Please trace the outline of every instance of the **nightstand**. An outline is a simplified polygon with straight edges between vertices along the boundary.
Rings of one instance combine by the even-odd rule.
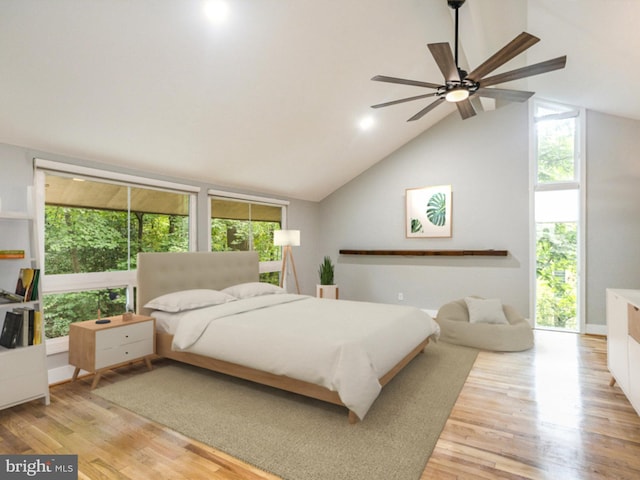
[[[132,319],[125,321],[122,316],[109,317],[110,323],[103,323],[99,324],[94,320],[72,323],[69,332],[69,364],[76,366],[72,380],[76,380],[81,369],[95,374],[91,388],[95,388],[99,381],[103,372],[136,361],[145,361],[147,367],[151,370],[150,356],[155,353],[155,318],[146,316],[133,315]]]

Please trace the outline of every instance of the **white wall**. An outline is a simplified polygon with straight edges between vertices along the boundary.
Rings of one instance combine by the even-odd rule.
[[[587,254],[586,319],[588,324],[605,325],[605,288],[640,289],[640,121],[621,118],[596,112],[587,112],[587,225],[586,246]]]
[[[404,303],[426,308],[436,308],[449,301],[469,295],[496,297],[514,306],[526,315],[529,311],[528,116],[527,105],[511,104],[503,108],[463,121],[454,113],[322,201],[321,212],[324,252],[337,260],[336,281],[341,287],[341,298],[398,303],[398,292],[404,293]],[[453,237],[444,239],[405,239],[405,188],[452,184]],[[338,255],[338,250],[343,249],[508,249],[509,257],[365,257]]]

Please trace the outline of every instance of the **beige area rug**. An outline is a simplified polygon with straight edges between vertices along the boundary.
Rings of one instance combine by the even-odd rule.
[[[115,384],[96,389],[96,394],[110,401],[260,468],[289,480],[393,480],[410,480],[419,479],[477,355],[474,349],[442,343],[432,343],[385,387],[363,421],[355,425],[348,424],[346,409],[333,405],[182,364],[172,363]]]

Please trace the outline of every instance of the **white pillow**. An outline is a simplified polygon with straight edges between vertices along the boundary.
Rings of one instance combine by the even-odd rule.
[[[216,290],[204,289],[193,289],[169,293],[158,297],[145,304],[143,308],[148,308],[154,310],[159,310],[172,313],[221,304],[236,300],[233,296]]]
[[[237,299],[241,299],[270,294],[279,294],[286,293],[286,290],[278,286],[262,282],[249,282],[228,287],[220,291],[231,295]]]
[[[469,312],[469,317],[470,323],[508,324],[509,323],[505,316],[500,299],[482,299],[470,297],[466,297],[465,299]]]

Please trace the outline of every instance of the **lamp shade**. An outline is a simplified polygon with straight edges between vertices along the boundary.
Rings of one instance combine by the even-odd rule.
[[[300,230],[274,230],[274,245],[279,246],[300,246]]]

